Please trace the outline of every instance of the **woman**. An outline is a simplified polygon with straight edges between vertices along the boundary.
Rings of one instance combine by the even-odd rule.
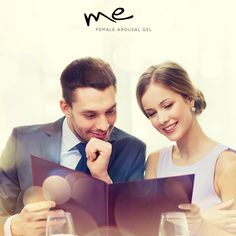
[[[192,204],[182,204],[180,207],[185,210],[190,209],[188,216],[194,217],[197,222],[199,214],[199,209],[206,220],[215,224],[224,229],[221,235],[226,232],[236,233],[236,200],[236,185],[234,180],[236,177],[236,154],[230,149],[207,136],[201,128],[196,117],[199,114],[206,108],[206,103],[203,94],[193,86],[186,71],[179,65],[173,62],[167,62],[162,64],[150,67],[143,73],[138,82],[136,92],[137,100],[140,107],[145,116],[150,120],[155,129],[172,141],[176,141],[176,145],[171,146],[155,152],[149,155],[146,166],[145,178],[157,178],[195,173],[195,180],[193,192]],[[229,233],[224,235],[233,235]]]

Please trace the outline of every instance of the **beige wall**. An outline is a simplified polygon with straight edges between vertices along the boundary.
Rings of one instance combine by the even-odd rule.
[[[76,58],[87,56],[101,57],[111,63],[118,78],[118,89],[119,117],[117,125],[139,137],[147,142],[149,151],[168,145],[169,141],[157,134],[138,109],[135,98],[135,87],[138,77],[149,65],[158,63],[164,60],[175,60],[184,66],[191,76],[196,86],[200,88],[205,94],[208,104],[206,111],[200,116],[200,121],[206,132],[215,139],[236,148],[236,113],[235,109],[236,65],[236,18],[234,11],[236,4],[235,0],[177,0],[149,0],[145,1],[125,0],[121,1],[113,0],[108,1],[96,0],[60,0],[44,0],[40,1],[24,0],[0,0],[0,76],[1,80],[0,89],[0,150],[2,149],[8,136],[14,126],[53,121],[62,115],[59,106],[60,93],[59,76],[61,72],[68,63]],[[116,7],[124,7],[126,15],[133,14],[135,19],[114,24],[103,19],[87,28],[83,17],[84,12],[95,12],[99,10],[110,14]],[[127,27],[150,27],[153,32],[97,32],[94,27],[117,27],[117,25]]]

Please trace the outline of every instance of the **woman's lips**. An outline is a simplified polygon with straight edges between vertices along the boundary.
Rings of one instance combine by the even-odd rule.
[[[169,134],[173,132],[174,132],[175,129],[178,122],[176,122],[172,124],[167,126],[166,127],[162,129],[165,133]]]

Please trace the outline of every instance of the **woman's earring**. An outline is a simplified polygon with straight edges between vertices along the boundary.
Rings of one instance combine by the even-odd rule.
[[[191,109],[192,112],[195,112],[196,110],[195,106],[194,108],[193,106]]]

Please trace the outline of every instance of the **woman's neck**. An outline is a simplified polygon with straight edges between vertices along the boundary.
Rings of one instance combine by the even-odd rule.
[[[204,133],[199,124],[195,117],[193,122],[191,126],[184,136],[179,140],[176,142],[176,146],[173,151],[173,161],[181,165],[187,165],[192,164],[198,161],[214,147],[217,143],[217,142],[211,139]]]

